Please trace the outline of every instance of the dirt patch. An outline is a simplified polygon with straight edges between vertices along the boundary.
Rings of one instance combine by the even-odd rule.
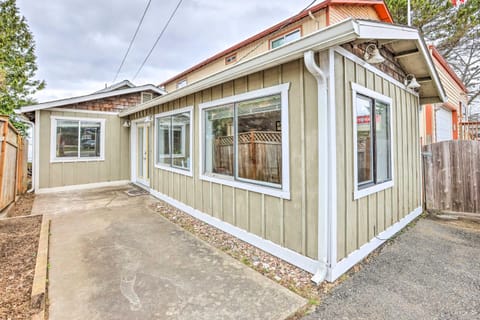
[[[0,293],[0,319],[31,319],[32,315],[40,311],[30,307],[31,292],[34,273],[41,221],[41,216],[0,220]]]
[[[22,195],[20,195],[20,196],[16,203],[15,203],[13,208],[9,211],[8,216],[9,217],[11,217],[26,216],[31,214],[31,211],[35,197],[35,193],[26,193]]]

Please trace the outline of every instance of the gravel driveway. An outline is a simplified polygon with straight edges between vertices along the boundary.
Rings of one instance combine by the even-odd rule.
[[[365,265],[363,269],[352,276],[332,291],[317,308],[316,312],[304,318],[305,320],[320,319],[393,319],[397,320],[406,319],[480,319],[480,224],[448,223],[422,218],[415,226],[399,236],[396,240],[385,246],[380,254]]]

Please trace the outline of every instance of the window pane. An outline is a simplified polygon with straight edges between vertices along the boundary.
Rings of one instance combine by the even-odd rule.
[[[233,175],[233,109],[233,105],[229,105],[205,111],[205,173],[216,173],[226,175]]]
[[[172,162],[173,166],[188,169],[190,168],[190,113],[186,112],[188,113],[183,113],[172,116],[172,137],[173,155]]]
[[[81,140],[80,141],[80,157],[100,157],[100,152],[101,122],[89,122],[81,121],[80,135]]]
[[[280,95],[277,95],[243,102],[237,104],[237,116],[238,134],[237,138],[238,162],[238,178],[261,181],[276,184],[282,184],[282,147],[281,124],[281,102]]]
[[[285,43],[285,41],[284,37],[281,37],[281,38],[274,40],[271,42],[271,48],[273,49],[278,47]]]
[[[389,113],[390,111],[388,106],[382,103],[377,102],[375,112],[376,110],[376,136],[376,170],[377,178],[376,176],[377,184],[391,179],[391,158],[390,141],[391,137],[390,132]]]
[[[297,30],[293,32],[286,35],[285,38],[285,43],[287,43],[295,40],[300,38],[300,30]]]
[[[166,164],[171,165],[171,156],[170,152],[171,148],[170,132],[171,124],[171,117],[164,117],[160,118],[157,118],[157,122],[156,126],[157,130],[157,164]]]
[[[373,181],[373,157],[372,134],[372,125],[371,121],[372,111],[372,99],[358,95],[356,99],[357,145],[357,159],[358,181],[359,185]]]
[[[79,122],[70,120],[57,120],[56,135],[57,133],[56,142],[56,158],[69,157],[78,157],[78,144]]]

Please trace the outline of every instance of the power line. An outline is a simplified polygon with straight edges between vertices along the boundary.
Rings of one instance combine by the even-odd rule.
[[[156,46],[163,35],[174,16],[175,15],[183,0],[179,0],[174,10],[171,14],[169,18],[163,28],[153,45],[149,52],[145,58],[141,65],[135,74],[132,80],[135,80],[138,75],[151,55]]]
[[[294,16],[293,16],[286,22],[275,31],[276,32],[280,31],[284,28],[290,24],[294,17],[302,13],[312,6],[317,0],[314,0],[310,3],[298,13]],[[235,62],[235,64],[239,63],[242,60],[248,56],[253,52],[260,46],[264,43],[261,40],[258,44],[243,56]]]
[[[151,0],[148,0],[148,2],[146,6],[142,16],[138,24],[134,34],[129,44],[127,51],[126,51],[124,56],[112,82],[114,84],[121,70],[128,55],[130,51],[134,41],[143,22],[145,16],[150,6],[151,2]]]

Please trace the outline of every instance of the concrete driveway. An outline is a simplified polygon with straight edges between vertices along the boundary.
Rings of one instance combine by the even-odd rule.
[[[351,319],[380,320],[443,319],[448,320],[463,319],[467,320],[480,319],[480,225],[457,222],[442,222],[423,218],[413,227],[402,234],[391,243],[385,246],[379,255],[371,259],[370,263],[364,264],[364,268],[352,276],[333,290],[322,302],[315,313],[308,316],[304,320],[323,319],[338,319],[347,320]]]
[[[304,299],[266,278],[237,261],[194,237],[187,232],[150,210],[148,205],[157,201],[148,195],[129,197],[125,193],[126,188],[105,189],[38,195],[33,208],[34,213],[48,213],[51,219],[49,286],[49,319],[263,319],[284,319],[306,303]]]

